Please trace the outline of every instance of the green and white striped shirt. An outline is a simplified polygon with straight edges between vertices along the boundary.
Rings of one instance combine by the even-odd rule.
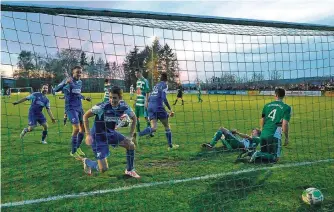
[[[146,95],[149,91],[149,84],[147,80],[148,79],[142,78],[140,79],[138,79],[136,85],[136,93],[137,95],[136,106],[145,106]]]
[[[103,102],[105,102],[109,101],[109,93],[110,85],[109,84],[105,84],[104,87],[104,93]]]

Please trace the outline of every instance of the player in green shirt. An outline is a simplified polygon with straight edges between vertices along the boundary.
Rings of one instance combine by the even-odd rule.
[[[103,102],[109,102],[109,91],[111,87],[110,83],[108,79],[105,79],[104,82],[104,93]]]
[[[200,83],[197,83],[197,87],[198,95],[197,93],[198,98],[198,102],[203,102],[203,99],[202,101],[201,96],[202,92],[201,94],[201,88]]]
[[[150,121],[148,120],[147,109],[147,103],[149,95],[149,84],[147,80],[147,79],[144,78],[140,70],[136,70],[136,76],[138,80],[137,79],[136,86],[136,91],[137,97],[136,95],[135,109],[135,113],[137,117],[137,132],[140,132],[140,122],[139,118],[143,115],[147,123],[147,126],[150,127]],[[154,136],[152,133],[151,136]]]
[[[245,150],[257,148],[255,147],[260,143],[260,139],[261,131],[258,129],[253,129],[250,136],[246,134],[241,133],[236,130],[229,130],[223,127],[221,127],[215,134],[210,143],[206,143],[202,144],[202,148],[203,147],[211,149],[216,145],[219,140],[221,140],[223,144],[228,150],[241,149]]]
[[[288,145],[289,141],[289,123],[291,116],[291,107],[283,102],[283,98],[285,97],[285,90],[282,88],[275,88],[275,98],[276,100],[272,102],[265,105],[262,111],[262,117],[260,125],[262,130],[261,137],[261,151],[258,151],[253,154],[249,162],[252,162],[257,158],[265,159],[273,162],[277,162],[280,158],[282,133],[283,132],[285,136],[285,141],[284,146]]]

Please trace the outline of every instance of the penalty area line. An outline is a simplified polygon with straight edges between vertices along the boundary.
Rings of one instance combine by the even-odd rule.
[[[252,168],[236,171],[207,175],[195,177],[176,180],[163,181],[159,182],[144,183],[135,185],[103,190],[98,190],[94,191],[60,195],[37,199],[27,200],[15,202],[10,202],[1,204],[1,208],[7,207],[11,207],[27,205],[40,203],[60,200],[65,199],[76,198],[96,195],[110,193],[120,192],[134,189],[150,187],[183,183],[194,181],[205,180],[223,177],[232,175],[236,175],[253,172],[267,170],[296,167],[316,164],[323,163],[334,162],[334,159],[326,159],[324,160],[313,161],[305,162],[291,163],[279,165],[276,165],[269,167]]]

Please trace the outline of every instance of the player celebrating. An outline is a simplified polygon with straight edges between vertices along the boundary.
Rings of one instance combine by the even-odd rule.
[[[198,86],[197,87],[198,95],[197,93],[198,98],[198,102],[203,102],[203,100],[201,98],[201,93],[202,95],[201,91],[201,87],[199,82],[197,84]]]
[[[140,131],[139,136],[144,136],[156,131],[157,125],[157,120],[161,120],[159,121],[164,125],[167,139],[168,143],[168,150],[175,149],[176,149],[180,146],[175,144],[173,146],[172,141],[172,133],[170,129],[169,122],[168,117],[169,119],[169,115],[166,111],[163,105],[164,103],[170,112],[170,114],[171,118],[174,114],[172,111],[167,99],[167,93],[168,87],[166,81],[167,83],[167,73],[163,72],[161,74],[161,80],[154,88],[150,96],[149,95],[148,106],[148,111],[149,119],[150,119],[152,123],[151,124],[152,127],[149,126],[141,132]]]
[[[172,105],[176,105],[176,104],[179,98],[180,99],[182,100],[182,105],[184,105],[183,94],[184,90],[181,84],[182,83],[180,83],[177,90],[177,99],[176,99],[174,104]]]
[[[85,155],[80,148],[84,135],[84,128],[82,120],[83,112],[82,104],[81,100],[84,99],[88,101],[92,101],[90,97],[86,98],[82,96],[81,92],[82,86],[82,81],[80,80],[82,72],[81,66],[76,66],[72,68],[72,77],[69,77],[61,82],[54,90],[56,92],[62,90],[65,96],[65,110],[68,117],[71,122],[72,126],[72,140],[71,138],[72,149],[70,155],[76,158]]]
[[[46,108],[49,115],[52,121],[52,123],[56,123],[56,119],[54,118],[50,108],[50,104],[49,100],[46,96],[46,95],[48,91],[48,86],[49,85],[45,84],[42,87],[41,92],[37,92],[33,93],[26,97],[13,103],[13,105],[16,105],[26,101],[29,100],[31,101],[31,105],[29,109],[28,121],[29,125],[28,128],[24,128],[20,135],[21,140],[24,137],[27,132],[31,132],[37,125],[37,123],[38,123],[43,126],[42,138],[41,143],[44,144],[48,144],[45,140],[48,133],[48,127],[45,116],[43,115],[42,111],[44,107]]]
[[[135,112],[137,119],[137,132],[140,132],[140,122],[139,118],[143,115],[147,123],[148,128],[150,125],[150,123],[147,117],[147,101],[149,94],[149,85],[148,80],[143,77],[141,72],[140,70],[136,70],[136,76],[138,79],[136,85],[136,94],[137,92],[135,107]],[[149,134],[152,136],[153,136],[153,134]]]
[[[221,140],[224,146],[229,150],[237,149],[241,149],[256,148],[256,147],[260,142],[260,138],[261,132],[260,130],[255,128],[251,132],[251,136],[244,134],[241,133],[236,130],[231,130],[231,131],[223,127],[221,127],[215,134],[210,143],[208,143],[202,144],[202,147],[210,148],[211,150],[216,145],[219,140]]]
[[[134,170],[134,164],[135,146],[132,141],[135,131],[136,121],[136,117],[131,109],[122,99],[122,90],[117,86],[112,86],[110,93],[110,101],[97,104],[84,114],[84,124],[86,132],[86,144],[91,146],[97,161],[93,161],[87,158],[82,159],[84,166],[84,171],[90,175],[93,169],[102,172],[108,171],[108,165],[107,158],[110,154],[109,145],[115,147],[119,145],[126,149],[126,153],[127,167],[125,171],[125,174],[135,178],[141,178]],[[130,138],[126,138],[114,129],[120,117],[126,113],[132,119],[132,123],[130,131]],[[90,132],[89,125],[89,118],[93,117],[94,115],[95,117],[94,125]]]
[[[279,160],[281,151],[281,146],[282,130],[285,136],[285,141],[284,145],[288,145],[289,141],[289,123],[291,116],[291,107],[283,102],[283,98],[285,97],[285,90],[282,88],[275,88],[275,98],[276,100],[272,102],[265,105],[262,111],[261,128],[262,128],[261,139],[261,151],[258,151],[253,154],[250,162],[254,162],[256,158],[266,159],[270,161],[276,162]]]
[[[130,100],[132,100],[134,95],[134,88],[132,84],[130,87]]]
[[[110,80],[106,79],[104,81],[104,93],[103,102],[109,102],[109,94],[110,86],[111,86],[109,81]]]

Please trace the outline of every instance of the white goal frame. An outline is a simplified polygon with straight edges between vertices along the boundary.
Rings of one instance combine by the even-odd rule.
[[[16,88],[9,88],[10,90],[10,94],[13,94],[13,92],[11,91],[16,90],[19,92],[14,92],[14,94],[19,94],[23,91],[21,90],[28,90],[29,93],[33,93],[33,88],[31,87],[16,87],[18,88],[14,87]]]

